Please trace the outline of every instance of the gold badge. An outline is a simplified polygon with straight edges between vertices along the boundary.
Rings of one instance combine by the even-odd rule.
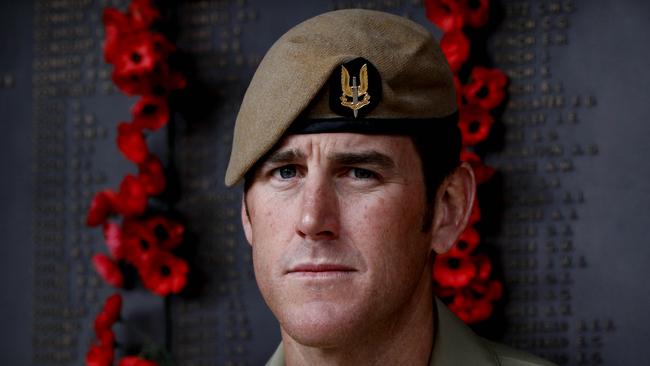
[[[347,69],[342,64],[341,69],[341,84],[342,94],[340,97],[341,105],[353,110],[354,116],[356,118],[359,110],[370,103],[370,95],[368,92],[368,68],[366,63],[360,68],[359,75],[360,84],[357,84],[357,76],[352,76],[352,83],[350,86],[350,75]],[[350,102],[349,98],[353,98]]]

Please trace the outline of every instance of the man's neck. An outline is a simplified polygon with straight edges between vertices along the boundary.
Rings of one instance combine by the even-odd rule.
[[[313,365],[375,365],[379,364],[428,365],[432,349],[434,332],[433,299],[430,281],[423,281],[416,290],[411,302],[390,320],[380,325],[376,328],[354,338],[352,342],[347,341],[335,347],[321,348],[305,346],[297,342],[282,330],[282,336],[285,355],[285,365],[290,366]]]

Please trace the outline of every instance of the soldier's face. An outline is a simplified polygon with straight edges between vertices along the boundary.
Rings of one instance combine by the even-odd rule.
[[[302,344],[318,346],[333,345],[382,324],[389,327],[392,318],[430,291],[430,273],[427,265],[431,249],[431,233],[421,231],[426,209],[424,184],[418,155],[409,137],[366,135],[347,133],[293,135],[285,139],[257,170],[245,196],[248,212],[242,207],[242,218],[246,235],[252,246],[255,275],[262,295],[279,321],[283,332]]]

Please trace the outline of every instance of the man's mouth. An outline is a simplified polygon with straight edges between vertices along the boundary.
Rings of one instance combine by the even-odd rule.
[[[339,277],[351,274],[357,271],[353,268],[348,266],[337,264],[326,264],[300,264],[293,267],[287,271],[287,274],[293,276],[300,276],[314,278],[325,277],[323,278]]]

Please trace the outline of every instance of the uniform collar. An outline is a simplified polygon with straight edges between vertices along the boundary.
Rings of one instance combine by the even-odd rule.
[[[497,366],[499,363],[494,353],[487,347],[482,339],[475,334],[450,311],[440,300],[436,299],[435,303],[436,327],[432,355],[428,366],[474,365],[472,366]],[[285,355],[281,342],[276,351],[266,365],[269,366],[284,366]]]

